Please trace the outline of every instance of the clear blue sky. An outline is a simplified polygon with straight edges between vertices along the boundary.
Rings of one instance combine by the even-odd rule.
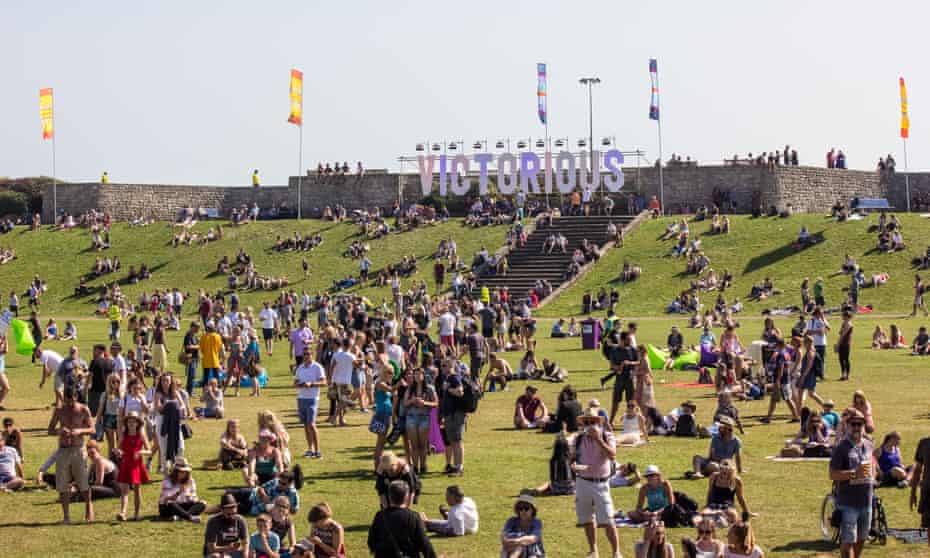
[[[930,77],[926,68],[926,24],[930,5],[923,2],[647,2],[482,1],[460,2],[395,2],[246,1],[8,2],[3,6],[0,50],[0,177],[51,174],[51,144],[41,142],[37,89],[55,87],[58,176],[69,181],[95,180],[107,169],[115,183],[246,184],[252,168],[260,168],[265,183],[280,184],[297,171],[297,128],[287,124],[289,68],[301,68],[305,74],[304,167],[314,167],[318,161],[361,160],[369,167],[396,167],[396,157],[412,153],[417,141],[542,136],[536,115],[535,62],[548,62],[551,136],[587,136],[586,96],[577,78],[593,74],[604,80],[595,92],[595,136],[614,135],[623,149],[644,148],[653,158],[658,154],[655,124],[647,119],[649,99],[648,57],[659,58],[665,155],[677,152],[708,161],[792,145],[799,150],[802,164],[824,165],[824,153],[833,146],[846,150],[851,168],[873,168],[879,155],[892,152],[902,167],[897,76],[908,80],[912,126],[909,150],[911,168],[929,168]]]

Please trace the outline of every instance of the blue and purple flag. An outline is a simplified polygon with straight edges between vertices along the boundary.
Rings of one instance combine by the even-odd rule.
[[[657,60],[653,58],[649,62],[649,69],[651,81],[651,97],[649,113],[649,118],[657,121],[660,119],[659,112],[659,94],[657,70]]]
[[[537,63],[538,83],[537,93],[538,103],[538,114],[541,124],[545,125],[547,122],[547,86],[546,63]]]

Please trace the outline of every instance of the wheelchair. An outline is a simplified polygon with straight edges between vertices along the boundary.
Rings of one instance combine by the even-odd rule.
[[[836,509],[834,494],[831,492],[824,497],[821,507],[820,527],[824,541],[839,545],[840,541],[840,518]],[[871,523],[868,538],[869,543],[887,544],[888,527],[885,509],[881,498],[873,494],[872,505]]]

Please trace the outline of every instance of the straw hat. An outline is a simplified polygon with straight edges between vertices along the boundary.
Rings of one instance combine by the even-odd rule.
[[[533,511],[535,515],[538,511],[536,506],[534,497],[530,494],[522,494],[515,500],[515,507],[521,503],[529,504]]]
[[[188,461],[182,456],[176,457],[172,468],[173,470],[191,472],[192,469]]]
[[[128,421],[128,420],[132,419],[137,420],[140,424],[144,424],[144,420],[138,411],[131,411],[126,414],[124,420]]]
[[[595,421],[599,423],[603,423],[604,417],[599,414],[599,408],[591,407],[586,409],[583,414],[579,415],[577,419],[578,423],[582,424],[589,423]]]
[[[644,476],[647,477],[655,475],[661,475],[661,471],[658,466],[654,465],[648,465],[644,473]]]

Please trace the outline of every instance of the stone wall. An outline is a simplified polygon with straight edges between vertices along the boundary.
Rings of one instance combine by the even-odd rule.
[[[672,213],[690,212],[702,204],[712,204],[714,189],[728,192],[737,213],[749,213],[754,192],[760,192],[762,207],[775,206],[782,210],[790,204],[795,210],[805,212],[826,212],[838,200],[848,201],[855,197],[888,198],[897,210],[906,209],[904,174],[880,176],[877,172],[829,169],[810,167],[778,167],[774,171],[754,166],[682,166],[664,167],[663,173],[666,208]],[[188,206],[219,209],[224,216],[234,207],[255,202],[264,208],[285,205],[291,209],[297,206],[297,177],[290,177],[288,186],[235,187],[126,184],[59,184],[58,189],[58,208],[76,215],[93,208],[109,212],[117,221],[139,216],[153,216],[160,220],[173,219],[181,208]],[[423,196],[418,175],[371,171],[361,178],[352,175],[320,180],[314,175],[301,177],[301,205],[304,216],[316,216],[327,205],[341,204],[350,208],[376,206],[389,208],[401,193],[404,203],[419,201]],[[656,167],[625,168],[625,193],[636,193],[646,197],[659,196],[659,173]],[[909,173],[911,192],[930,192],[930,173]],[[52,216],[52,198],[50,185],[43,198],[43,219],[50,223]],[[627,206],[622,198],[616,206],[621,209]]]

